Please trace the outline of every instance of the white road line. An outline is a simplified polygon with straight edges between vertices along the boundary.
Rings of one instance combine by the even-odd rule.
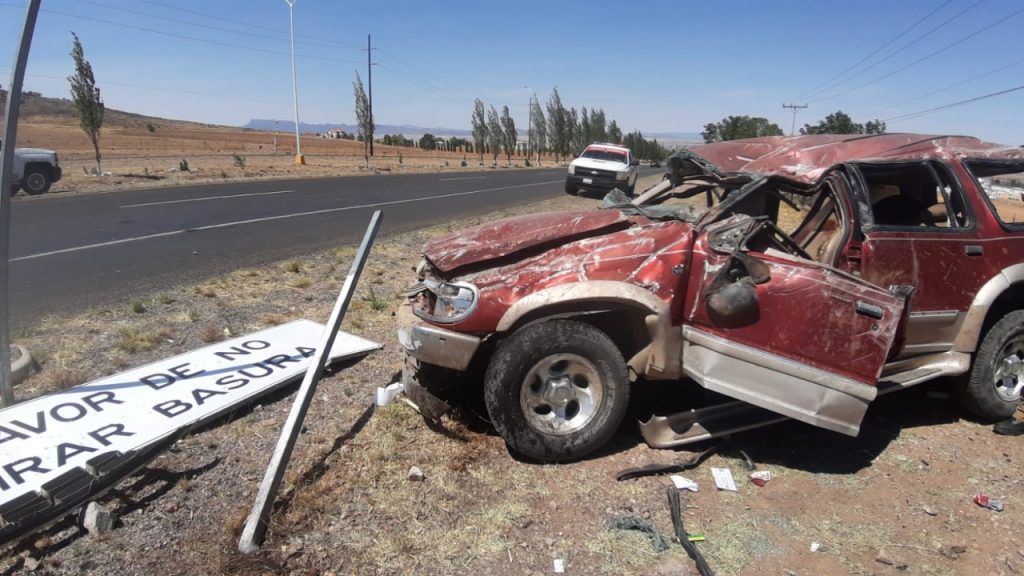
[[[445,181],[453,181],[470,180],[485,179],[487,176],[478,176],[476,177],[465,177],[449,178],[439,179],[438,181],[444,182]]]
[[[136,237],[122,239],[34,254],[10,259],[10,262],[15,262],[104,247],[198,231],[210,230],[248,224],[315,215],[400,204],[426,201],[513,189],[560,183],[561,180],[549,181],[476,190],[419,198],[326,209],[281,215],[216,224],[193,228],[182,229]]]
[[[282,194],[295,192],[295,190],[283,190],[281,191],[265,192],[215,196],[198,198],[144,203],[120,206],[120,208],[132,208],[171,204],[194,202],[223,199],[257,196]]]

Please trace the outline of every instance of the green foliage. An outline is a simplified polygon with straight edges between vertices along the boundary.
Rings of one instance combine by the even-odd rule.
[[[414,147],[415,144],[413,140],[405,137],[401,134],[397,134],[395,135],[386,135],[382,138],[381,143],[387,145],[406,147]]]
[[[537,155],[538,162],[540,161],[540,157],[547,144],[547,138],[546,134],[547,128],[547,124],[542,107],[537,96],[533,95],[531,99],[530,108],[531,133],[532,143]]]
[[[568,114],[562,102],[556,87],[547,101],[547,137],[550,148],[556,154],[556,159],[560,160],[568,153],[569,141],[569,130],[567,126]]]
[[[372,119],[370,115],[370,105],[358,72],[356,72],[356,77],[353,84],[355,99],[355,113],[357,121],[358,135],[364,143],[364,157],[368,159],[369,155],[369,143],[374,131],[374,127]]]
[[[434,150],[438,141],[437,137],[430,133],[426,133],[422,135],[419,141],[419,148],[426,150]]]
[[[179,172],[190,172],[190,169],[188,161],[186,159],[182,159],[179,163]]]
[[[706,124],[701,134],[706,143],[767,136],[780,136],[784,133],[779,126],[762,117],[740,116],[730,116],[719,122]]]
[[[488,128],[485,116],[485,110],[484,103],[477,97],[474,103],[474,109],[471,118],[474,146],[479,153],[481,164],[483,160],[484,146],[488,136]]]
[[[499,114],[492,104],[487,113],[487,142],[489,149],[493,156],[495,165],[497,160],[503,140],[502,127]]]
[[[135,300],[130,303],[130,308],[133,313],[140,314],[146,312],[146,307],[143,302],[138,300]]]
[[[500,120],[502,131],[502,146],[506,154],[509,165],[511,165],[511,155],[515,152],[518,136],[514,121],[510,115],[510,111],[507,105],[503,106],[502,113]]]
[[[245,156],[242,156],[238,154],[233,154],[233,165],[243,171],[246,166],[247,161]]]
[[[622,132],[615,120],[611,120],[608,126],[607,133],[607,139],[609,142],[616,143],[622,142],[623,138]]]
[[[77,35],[72,31],[73,41],[73,48],[70,54],[74,62],[75,70],[74,75],[68,77],[72,100],[78,115],[81,128],[88,136],[93,146],[95,155],[97,173],[102,173],[99,140],[105,111],[105,107],[101,97],[100,89],[95,85],[95,79],[91,65],[84,57],[84,51]]]
[[[632,151],[634,156],[638,158],[662,160],[668,156],[668,151],[665,147],[658,143],[657,139],[651,140],[645,139],[639,131],[626,135],[622,142]]]
[[[150,123],[147,123],[146,126],[147,131],[151,133],[155,133],[156,129],[154,125]]]
[[[816,125],[807,124],[800,130],[801,134],[881,134],[886,132],[886,124],[878,119],[863,124],[854,122],[850,116],[840,110],[828,115]]]

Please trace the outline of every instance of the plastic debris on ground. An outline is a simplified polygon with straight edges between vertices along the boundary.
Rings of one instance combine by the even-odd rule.
[[[644,518],[632,515],[620,515],[610,518],[607,527],[618,530],[633,530],[641,532],[648,536],[652,546],[653,552],[658,553],[663,552],[669,549],[669,545],[658,531],[652,522]]]
[[[810,550],[813,554],[814,553],[818,552],[821,548],[821,544],[818,542],[811,542],[810,546]]]
[[[379,407],[385,406],[397,397],[404,389],[402,382],[396,382],[383,387],[378,387],[376,393],[375,404]]]
[[[676,475],[671,475],[670,479],[675,487],[680,490],[688,490],[693,492],[697,492],[700,490],[697,482],[688,478]]]
[[[750,474],[751,482],[760,487],[763,487],[766,483],[772,479],[771,471],[756,471]]]
[[[738,491],[730,469],[726,468],[718,468],[712,467],[711,470],[716,487],[720,490],[733,491]]]
[[[563,559],[553,559],[553,569],[554,573],[560,574],[565,573],[565,565]]]
[[[974,503],[980,506],[994,511],[1001,512],[1004,510],[1004,503],[1000,500],[992,499],[988,496],[983,494],[979,494],[974,497]]]

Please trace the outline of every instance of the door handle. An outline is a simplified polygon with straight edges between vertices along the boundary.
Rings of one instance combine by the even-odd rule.
[[[968,256],[980,256],[984,254],[983,246],[979,245],[965,245],[964,248],[965,254]]]
[[[883,311],[882,307],[865,301],[858,300],[855,304],[855,309],[857,313],[863,315],[879,320],[883,318]]]

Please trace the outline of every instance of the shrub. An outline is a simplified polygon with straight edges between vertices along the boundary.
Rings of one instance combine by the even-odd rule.
[[[190,169],[188,161],[186,159],[182,159],[179,163],[179,171],[182,172],[190,172]]]

